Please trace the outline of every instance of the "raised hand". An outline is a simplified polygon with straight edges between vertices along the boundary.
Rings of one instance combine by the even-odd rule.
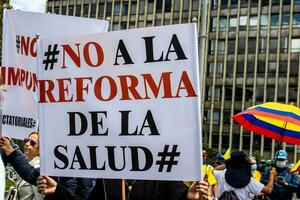
[[[53,179],[48,176],[39,176],[37,180],[37,187],[40,192],[45,195],[53,194],[55,191],[57,186],[57,182]]]
[[[14,151],[13,146],[12,148],[10,141],[11,143],[11,138],[5,136],[1,136],[0,139],[0,150],[1,150],[7,155],[11,154]]]

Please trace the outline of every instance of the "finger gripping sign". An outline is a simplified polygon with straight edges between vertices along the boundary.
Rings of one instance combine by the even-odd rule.
[[[197,39],[195,23],[130,30],[122,31],[52,39],[43,39],[39,41],[38,61],[39,93],[39,109],[41,140],[41,173],[56,176],[65,176],[162,180],[200,180],[201,158],[200,154],[201,144],[200,91]]]

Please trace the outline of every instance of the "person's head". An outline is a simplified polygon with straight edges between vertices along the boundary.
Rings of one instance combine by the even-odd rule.
[[[203,147],[202,152],[203,161],[206,161],[207,156],[207,152],[205,147]]]
[[[244,187],[250,183],[251,177],[251,167],[249,158],[241,151],[237,151],[239,152],[232,152],[231,155],[230,159],[226,160],[225,162],[226,166],[225,179],[227,183],[231,186],[235,188],[240,188]]]
[[[288,159],[287,160],[288,156],[288,155],[286,151],[284,150],[280,150],[276,152],[275,161],[276,159],[276,165],[278,168],[282,168],[286,167]]]
[[[35,157],[39,155],[39,136],[38,132],[31,132],[28,136],[28,137],[24,139],[24,153],[27,160],[30,161],[35,158]]]
[[[257,169],[257,162],[255,157],[251,156],[250,155],[249,159],[251,166],[251,171],[256,171]]]
[[[224,155],[221,153],[217,153],[216,158],[216,160],[224,160]]]
[[[223,154],[222,153],[218,153],[216,156],[216,159],[214,163],[214,167],[218,167],[217,166],[225,164],[225,160]]]

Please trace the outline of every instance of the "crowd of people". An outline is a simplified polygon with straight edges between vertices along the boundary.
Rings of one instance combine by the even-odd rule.
[[[292,200],[295,193],[300,196],[299,178],[297,173],[292,173],[288,164],[288,156],[286,150],[280,150],[276,152],[276,156],[274,162],[268,161],[257,162],[256,157],[249,157],[244,153],[240,151],[232,152],[230,158],[225,160],[221,154],[217,155],[213,163],[207,163],[207,150],[203,149],[203,159],[202,174],[203,180],[198,182],[181,181],[143,180],[105,179],[78,178],[70,177],[58,177],[40,176],[39,143],[39,134],[36,132],[31,132],[24,140],[24,153],[15,145],[9,137],[4,136],[0,137],[0,170],[4,170],[4,166],[8,164],[12,166],[18,175],[14,188],[5,195],[5,199],[34,200],[44,199],[83,200],[87,199],[122,200],[165,200],[198,199],[241,200],[255,199],[278,200]],[[0,200],[4,193],[3,184],[1,184],[0,193]],[[1,183],[4,183],[4,173],[0,172]]]

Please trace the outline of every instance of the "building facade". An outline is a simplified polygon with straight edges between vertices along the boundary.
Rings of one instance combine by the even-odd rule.
[[[300,0],[175,0],[47,0],[46,11],[58,14],[110,20],[109,31],[193,22],[198,24],[199,39],[205,50],[205,55],[200,61],[202,77],[202,109],[204,142],[207,146],[223,151],[228,148],[242,150],[252,155],[259,155],[265,158],[273,158],[276,147],[275,141],[244,130],[230,119],[231,116],[247,108],[260,103],[271,101],[291,103],[300,107]],[[291,160],[297,161],[298,146],[284,144],[284,148],[289,152]]]

